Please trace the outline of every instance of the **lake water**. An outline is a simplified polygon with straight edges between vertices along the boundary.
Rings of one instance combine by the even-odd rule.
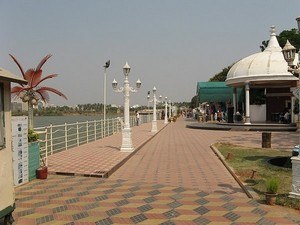
[[[35,128],[40,127],[44,127],[50,125],[50,124],[55,125],[61,125],[65,123],[69,123],[84,122],[88,121],[99,120],[103,119],[103,115],[68,115],[66,116],[34,116],[34,126]],[[122,116],[124,115],[120,114],[116,114],[112,115],[106,115],[107,120],[109,118],[123,117]]]

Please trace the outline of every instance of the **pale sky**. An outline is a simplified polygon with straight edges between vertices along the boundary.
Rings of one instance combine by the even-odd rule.
[[[215,74],[240,59],[249,55],[260,51],[259,47],[262,41],[269,39],[270,26],[275,24],[278,35],[282,30],[297,28],[296,17],[300,16],[300,0],[206,0],[49,0],[0,0],[0,66],[20,76],[21,75],[17,67],[7,54],[11,53],[17,58],[25,70],[36,67],[40,60],[47,54],[53,55],[44,66],[44,76],[53,73],[59,73],[58,77],[45,82],[44,85],[59,89],[69,98],[66,100],[50,93],[50,103],[58,105],[67,105],[72,106],[78,104],[103,102],[103,66],[107,60],[112,60],[107,72],[107,104],[123,104],[123,94],[113,92],[111,84],[114,78],[122,85],[124,80],[122,69],[127,60],[131,68],[129,79],[133,87],[139,77],[142,82],[142,86],[138,93],[131,94],[130,104],[147,105],[147,92],[156,86],[158,95],[166,96],[174,102],[190,101],[196,92],[196,85],[198,81],[206,81]]]

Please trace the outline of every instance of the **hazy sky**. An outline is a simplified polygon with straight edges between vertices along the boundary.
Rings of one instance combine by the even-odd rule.
[[[45,82],[44,85],[59,89],[68,97],[68,101],[53,94],[50,95],[50,102],[59,105],[70,105],[103,102],[103,65],[110,58],[111,64],[107,74],[107,104],[123,104],[123,94],[112,92],[111,83],[114,77],[122,86],[124,79],[122,68],[127,60],[132,69],[128,79],[134,87],[135,82],[139,77],[143,83],[139,92],[131,95],[131,105],[138,104],[147,105],[146,97],[149,90],[156,86],[158,95],[166,96],[175,102],[184,101],[190,101],[195,94],[197,81],[206,81],[224,68],[244,57],[260,51],[259,47],[262,41],[269,39],[270,26],[275,24],[278,34],[283,30],[297,27],[295,18],[300,16],[300,0],[206,0],[49,0],[0,0],[0,66],[20,76],[20,71],[7,54],[12,53],[25,69],[36,67],[39,61],[47,54],[53,55],[44,66],[44,74],[59,73],[58,77]]]

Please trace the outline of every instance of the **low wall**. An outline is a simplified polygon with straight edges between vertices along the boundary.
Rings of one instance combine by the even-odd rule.
[[[263,105],[250,105],[250,114],[251,122],[265,122],[266,120],[266,106],[265,104]]]

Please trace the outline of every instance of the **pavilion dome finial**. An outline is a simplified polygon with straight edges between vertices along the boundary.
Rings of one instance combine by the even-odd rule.
[[[272,25],[270,31],[271,35],[270,33],[270,39],[268,45],[264,51],[280,51],[281,53],[282,49],[279,44],[276,36],[276,32],[275,32],[276,30],[274,25]]]
[[[275,25],[272,25],[270,28],[271,37],[272,36],[274,36],[275,35],[276,37],[276,32]]]

